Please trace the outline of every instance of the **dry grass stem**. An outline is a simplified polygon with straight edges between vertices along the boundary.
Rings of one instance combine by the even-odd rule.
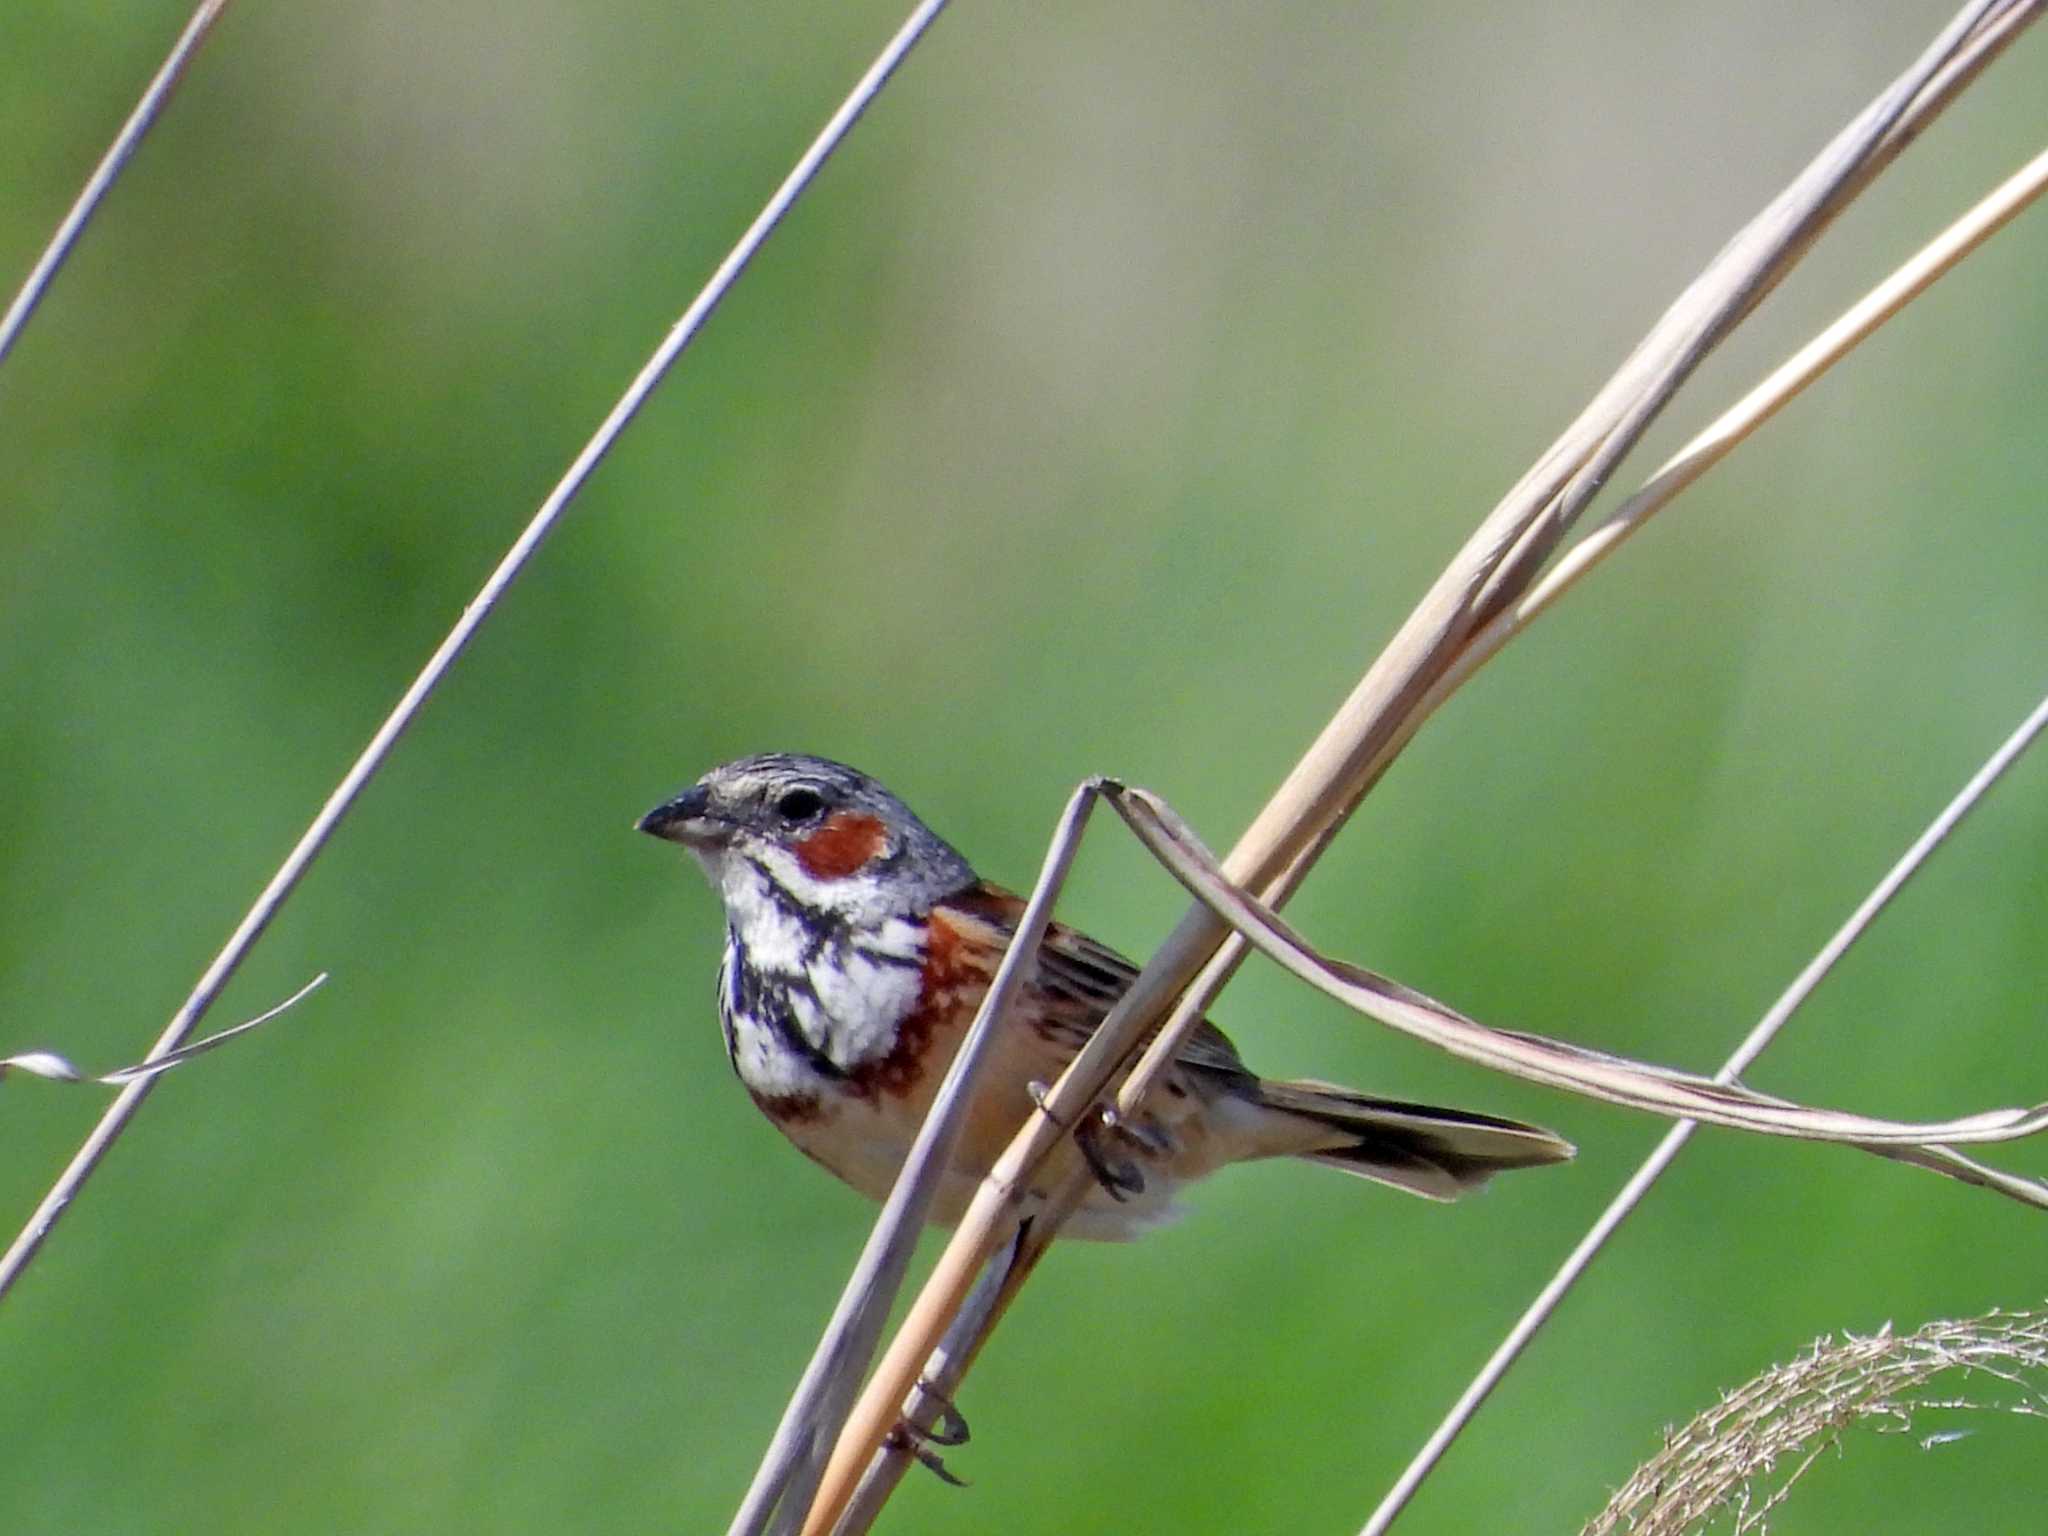
[[[1435,1466],[1601,1250],[1690,1140],[1700,1122],[1684,1119],[1669,1129],[1548,1281],[1436,1427],[1361,1530],[1361,1536],[1383,1536]],[[1767,1011],[1716,1074],[1716,1082],[1732,1083],[1760,1056],[1813,991],[1919,869],[2048,726],[2048,699],[2044,699],[1973,775]],[[1947,1148],[1866,1148],[1886,1156],[1919,1153],[1921,1164],[2036,1205],[2048,1204],[2048,1186],[1976,1164]]]
[[[1004,1311],[1045,1251],[1045,1245],[1030,1243],[1028,1233],[1020,1232],[1007,1250],[983,1270],[983,1274],[929,1360],[927,1369],[906,1400],[902,1423],[905,1432],[892,1436],[865,1472],[841,1520],[844,1529],[867,1530],[917,1455],[910,1437],[929,1430]]]
[[[412,722],[638,411],[768,238],[941,11],[946,0],[922,0],[806,150],[571,464],[326,801],[151,1049],[146,1065],[179,1048],[197,1026]],[[0,1260],[0,1296],[4,1296],[147,1096],[154,1076],[134,1080],[117,1097]]]
[[[1961,36],[1953,54],[1920,85],[1909,107],[1892,120],[1889,128],[1877,135],[1865,170],[1845,178],[1843,185],[1853,191],[1863,187],[1881,164],[1885,164],[1926,125],[1927,120],[2015,36],[2019,28],[2039,14],[2038,4],[1975,7],[1953,23],[1945,42]],[[1419,698],[1392,718],[1378,751],[1362,770],[1359,785],[1350,803],[1354,805],[1437,706],[1511,636],[1516,625],[1490,635],[1492,620],[1452,648],[1441,675],[1426,687]],[[2025,176],[2023,171],[1925,254],[1938,257],[1946,242],[1959,246],[1948,258],[1949,263],[1965,254],[2022,205],[2013,195]],[[1496,511],[1489,524],[1556,481],[1556,469],[1547,480],[1538,474],[1571,443],[1584,453],[1590,435],[1586,423],[1599,415],[1599,398]],[[1940,49],[1941,44],[1852,126],[1778,202],[1751,226],[1751,231],[1768,222],[1800,185],[1846,150],[1845,142],[1861,125],[1866,131],[1883,116],[1885,104],[1902,93]],[[1341,825],[1339,816],[1301,847],[1289,865],[1259,894],[1268,904],[1277,908],[1292,891]],[[1142,1094],[1165,1065],[1178,1043],[1178,1032],[1170,1027],[1155,1041],[1131,1076],[1125,1107]],[[1710,281],[1750,231],[1745,231],[1673,308],[1624,368],[1624,376],[1652,346],[1661,331],[1684,331],[1673,319],[1689,309],[1688,301],[1710,288]],[[1547,536],[1552,549],[1565,528],[1554,521],[1554,508],[1524,526],[1515,539],[1512,552],[1501,560],[1499,571],[1504,573]],[[1190,995],[1173,1017],[1183,1031],[1200,1018],[1215,994]],[[1497,576],[1474,603],[1474,612],[1495,604],[1504,578]],[[1914,293],[1939,273],[1920,274],[1911,266],[1904,275],[1915,276]],[[1563,507],[1567,487],[1559,486],[1545,508]],[[1689,480],[1671,485],[1663,500],[1673,497]],[[1794,252],[1785,251],[1779,269],[1789,268]],[[1780,371],[1785,383],[1799,360]],[[1832,205],[1825,216],[1830,219],[1840,206]],[[1483,540],[1476,535],[1466,553]],[[1894,306],[1905,301],[1909,294],[1894,299]],[[1613,391],[1612,382],[1600,399]],[[1373,680],[1370,673],[1361,691]],[[1220,973],[1227,980],[1230,967]]]
[[[125,164],[146,135],[200,45],[225,8],[229,0],[202,0],[109,148],[54,233],[0,321],[0,361],[4,361],[85,228],[106,197]]]
[[[2048,1413],[2048,1312],[1992,1312],[1978,1319],[1934,1322],[1905,1337],[1885,1329],[1873,1336],[1822,1339],[1801,1357],[1763,1373],[1668,1437],[1664,1449],[1641,1467],[1585,1529],[1582,1536],[1680,1536],[1702,1530],[1719,1515],[1732,1513],[1735,1536],[1764,1530],[1766,1519],[1821,1454],[1842,1445],[1845,1430],[1864,1423],[1895,1434],[1913,1429],[1916,1414],[1998,1410],[2036,1418]],[[1925,1392],[1931,1382],[1959,1374],[1963,1390],[1974,1380],[1998,1381],[2014,1395],[2003,1403]],[[1939,1444],[1951,1431],[1924,1437],[1923,1448]]]
[[[1984,763],[1788,987],[1711,1081],[1731,1088],[1880,913],[2048,725],[2048,699],[2044,699]],[[1688,1119],[1675,1124],[1533,1302],[1366,1524],[1361,1536],[1380,1536],[1392,1523],[1441,1456],[1600,1250],[1690,1138],[1700,1122]],[[1148,794],[1093,780],[1082,792],[1103,791],[1159,857],[1207,901],[1214,860],[1198,843],[1173,837],[1167,827],[1175,819]],[[1977,1165],[1949,1148],[1850,1141],[1865,1150],[1914,1163],[2038,1207],[2048,1207],[2048,1184]],[[867,1468],[841,1528],[863,1530],[909,1463],[908,1447],[893,1444]],[[974,1351],[959,1336],[975,1339],[971,1304],[927,1366],[923,1380],[949,1398]],[[1053,1213],[1071,1207],[1090,1187],[1085,1173],[1056,1193],[1046,1205]],[[913,1427],[927,1422],[921,1393],[914,1393],[903,1417]],[[1055,851],[1064,869],[1071,819],[1063,823]],[[1042,1255],[1048,1240],[1032,1239],[1021,1250]],[[1232,962],[1224,953],[1208,969],[1219,972]],[[1223,914],[1235,920],[1241,893]],[[1034,901],[1046,890],[1043,877]]]
[[[1714,1079],[1648,1064],[1537,1035],[1489,1028],[1396,981],[1318,953],[1267,907],[1231,885],[1169,807],[1144,790],[1110,788],[1107,796],[1147,847],[1192,893],[1283,969],[1354,1010],[1452,1054],[1521,1078],[1620,1105],[1755,1132],[1879,1148],[2018,1139],[2048,1128],[2048,1105],[1987,1111],[1941,1122],[1908,1123],[1804,1106],[1742,1088],[1732,1077]],[[1840,954],[1833,946],[1821,956],[1799,1001]],[[2028,723],[2027,740],[2048,716],[2048,700]],[[2030,1201],[2048,1208],[2048,1185]]]
[[[1477,632],[1417,712],[1418,721],[1642,526],[1842,358],[2038,198],[2048,186],[2048,150],[2035,157],[1780,366],[1681,449],[1618,508],[1574,544],[1519,601],[1497,614]]]
[[[808,1508],[829,1451],[836,1440],[894,1302],[939,1179],[946,1168],[976,1080],[989,1055],[997,1025],[1032,966],[1102,783],[1091,780],[1077,787],[1057,825],[1041,870],[1012,942],[943,1081],[896,1182],[730,1529],[734,1536],[793,1527]]]
[[[1921,59],[1850,124],[1694,281],[1580,416],[1484,520],[1217,871],[1222,883],[1279,906],[1397,751],[1411,715],[1477,627],[1522,596],[1596,491],[1709,349],[1781,279],[1824,226],[2036,12],[2036,5],[1979,0],[1959,13]],[[1199,902],[1182,920],[990,1173],[854,1410],[805,1527],[806,1536],[863,1528],[840,1518],[981,1267],[1030,1211],[1034,1240],[1048,1239],[1058,1216],[1029,1204],[1026,1190],[1070,1184],[1078,1162],[1062,1131],[1090,1109],[1176,998],[1228,943],[1228,928]],[[1190,1026],[1209,999],[1175,1011]],[[1226,977],[1232,960],[1209,974]]]
[[[0,1059],[0,1080],[12,1069],[54,1081],[120,1086],[157,1075],[190,1061],[281,1016],[329,980],[323,971],[287,998],[259,1014],[178,1049],[145,1062],[96,1075],[84,1073],[64,1057],[51,1052],[31,1051]]]

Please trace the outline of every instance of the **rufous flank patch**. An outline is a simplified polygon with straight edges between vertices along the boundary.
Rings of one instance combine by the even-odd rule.
[[[942,1073],[958,1047],[958,1036],[972,1019],[990,981],[994,954],[981,952],[942,910],[933,910],[929,921],[919,1003],[905,1016],[887,1055],[851,1069],[847,1086],[855,1096],[873,1101],[879,1097],[907,1097],[930,1069]],[[934,1048],[934,1034],[955,1036]]]

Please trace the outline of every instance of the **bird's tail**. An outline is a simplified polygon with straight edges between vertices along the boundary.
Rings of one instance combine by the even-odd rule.
[[[1304,1132],[1304,1145],[1284,1147],[1287,1153],[1432,1199],[1448,1201],[1485,1184],[1494,1172],[1559,1163],[1576,1155],[1571,1143],[1539,1127],[1473,1112],[1381,1099],[1313,1080],[1257,1083],[1258,1103],[1321,1128],[1323,1135]]]

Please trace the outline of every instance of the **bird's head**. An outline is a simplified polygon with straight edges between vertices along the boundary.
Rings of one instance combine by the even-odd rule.
[[[893,917],[920,915],[935,901],[975,882],[966,860],[874,779],[843,764],[812,756],[776,753],[741,758],[714,768],[686,790],[640,817],[636,829],[684,846],[696,857],[736,924],[755,907],[787,897],[809,912],[821,912],[857,926],[869,926]]]

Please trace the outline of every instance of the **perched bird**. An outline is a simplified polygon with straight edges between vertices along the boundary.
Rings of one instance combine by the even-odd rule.
[[[638,828],[695,854],[724,906],[728,926],[716,997],[728,1057],[758,1106],[804,1153],[869,1197],[884,1198],[1014,934],[1024,900],[978,877],[968,862],[876,781],[842,764],[799,754],[762,754],[724,764],[639,820]],[[1500,1170],[1551,1164],[1573,1156],[1571,1144],[1539,1128],[1487,1115],[1380,1099],[1318,1082],[1261,1080],[1216,1027],[1200,1024],[1155,1092],[1146,1125],[1127,1128],[1114,1168],[1062,1230],[1079,1237],[1125,1239],[1168,1216],[1176,1188],[1228,1163],[1278,1156],[1299,1157],[1434,1199],[1451,1200]],[[1129,960],[1070,927],[1054,924],[998,1038],[933,1209],[934,1220],[952,1223],[1032,1107],[1035,1087],[1054,1081],[1137,975]]]

